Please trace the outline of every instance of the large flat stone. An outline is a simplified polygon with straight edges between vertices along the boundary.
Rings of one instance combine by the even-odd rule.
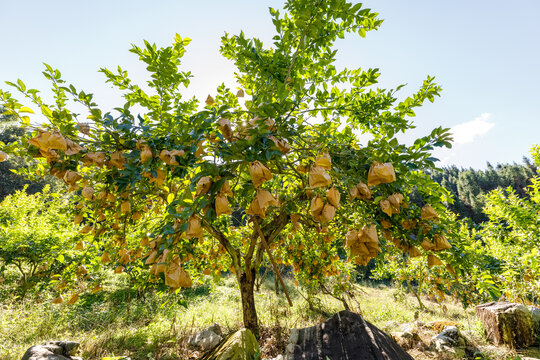
[[[347,311],[341,311],[325,322],[312,327],[292,330],[287,349],[286,359],[291,360],[408,360],[414,359],[394,341],[391,337],[363,319],[360,315]]]

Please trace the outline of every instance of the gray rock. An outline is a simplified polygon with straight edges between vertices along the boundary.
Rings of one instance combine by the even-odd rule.
[[[532,319],[533,331],[535,336],[536,344],[540,346],[540,308],[530,305],[528,308],[530,312]]]
[[[260,359],[260,355],[261,353],[259,345],[255,337],[251,331],[247,329],[241,329],[232,335],[210,353],[203,358],[206,360],[253,360]]]
[[[341,311],[325,322],[312,327],[292,330],[287,347],[286,360],[324,360],[328,359],[359,360],[412,360],[411,356],[406,353],[391,337],[363,319],[360,315],[347,311]]]
[[[222,338],[222,332],[219,324],[213,324],[213,325],[198,332],[194,335],[189,338],[188,341],[189,345],[195,348],[204,352],[211,350],[217,346],[221,342]]]
[[[80,343],[69,341],[50,341],[39,345],[33,346],[26,351],[21,360],[76,360],[73,356],[78,348]]]
[[[526,348],[535,343],[532,318],[531,312],[523,305],[504,301],[502,302],[493,302],[480,305],[476,307],[476,312],[484,326],[487,337],[496,345],[505,344],[515,348]]]

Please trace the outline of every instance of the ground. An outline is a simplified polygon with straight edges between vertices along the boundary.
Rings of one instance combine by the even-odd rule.
[[[209,282],[184,291],[178,295],[166,293],[152,293],[139,297],[135,291],[126,290],[126,278],[112,276],[101,294],[82,296],[76,305],[52,305],[48,296],[27,299],[23,301],[13,301],[0,290],[0,359],[11,360],[19,359],[28,347],[49,340],[72,340],[81,343],[81,356],[88,360],[117,356],[129,356],[132,360],[167,359],[195,359],[202,355],[185,347],[185,339],[196,331],[214,323],[219,323],[226,334],[241,328],[241,314],[239,294],[233,277],[223,277],[215,286]],[[392,286],[372,283],[358,284],[355,293],[359,304],[351,303],[352,310],[361,312],[367,320],[387,332],[401,331],[406,324],[423,323],[420,342],[428,346],[432,336],[447,323],[454,323],[479,351],[470,359],[520,359],[516,351],[503,347],[491,346],[484,337],[482,325],[476,317],[472,308],[464,309],[460,304],[448,300],[440,304],[423,299],[429,311],[420,311],[414,296],[403,292]],[[289,307],[284,295],[276,295],[273,287],[274,281],[268,278],[256,294],[256,301],[262,328],[260,342],[264,358],[270,358],[283,352],[291,328],[310,326],[324,320],[332,314],[343,309],[342,303],[333,298],[323,295],[312,298],[288,282],[294,305]],[[407,351],[416,359],[446,359],[445,355],[428,351],[426,346],[418,345]],[[522,352],[520,356],[540,357],[530,351],[526,354]],[[307,297],[313,306],[308,306]]]

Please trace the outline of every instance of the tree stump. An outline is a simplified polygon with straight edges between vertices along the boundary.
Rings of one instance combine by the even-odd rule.
[[[484,326],[487,337],[495,344],[506,344],[515,348],[525,348],[530,346],[535,343],[531,313],[524,305],[503,301],[505,302],[492,302],[476,306],[476,312]]]

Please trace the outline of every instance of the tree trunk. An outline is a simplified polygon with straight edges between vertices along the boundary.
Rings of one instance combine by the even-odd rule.
[[[251,330],[254,335],[258,338],[259,336],[259,332],[256,308],[255,309],[254,292],[255,276],[256,274],[254,269],[251,269],[251,272],[249,273],[242,272],[237,278],[239,285],[241,296],[242,301],[243,319],[245,328]]]

